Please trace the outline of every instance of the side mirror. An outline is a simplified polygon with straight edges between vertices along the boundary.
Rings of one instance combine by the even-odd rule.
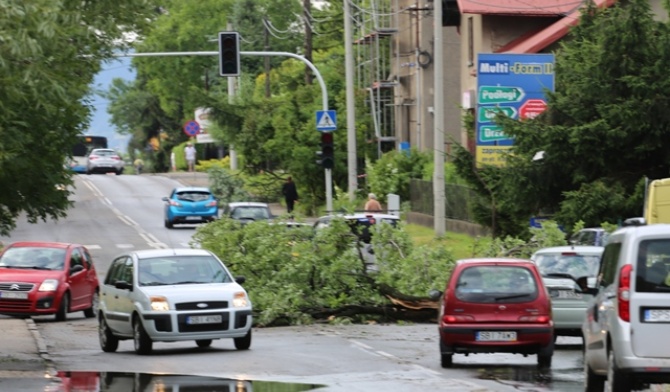
[[[117,281],[114,283],[114,287],[118,289],[127,290],[128,290],[132,291],[132,284],[125,281]]]
[[[169,201],[169,198],[167,197],[162,197],[162,199],[160,200],[167,202]]]
[[[436,301],[440,299],[443,293],[442,291],[435,289],[431,289],[428,294],[429,298],[434,301]]]
[[[83,265],[77,264],[79,265],[72,266],[70,269],[70,274],[73,274],[84,270],[85,269]]]
[[[235,277],[236,284],[237,283],[241,285],[246,282],[246,278],[243,276],[237,276],[239,277]]]

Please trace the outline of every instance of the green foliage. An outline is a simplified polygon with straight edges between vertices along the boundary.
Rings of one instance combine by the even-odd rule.
[[[226,204],[231,202],[246,201],[250,201],[250,195],[244,188],[244,181],[239,173],[234,173],[227,169],[220,167],[211,167],[208,171],[210,185],[210,189],[215,196],[219,200],[221,204]]]
[[[531,240],[527,241],[517,237],[508,236],[495,238],[480,250],[482,257],[511,257],[529,259],[533,253],[542,248],[567,245],[565,235],[554,220],[543,221],[541,229],[535,228],[530,229],[532,236]]]
[[[399,195],[401,200],[409,200],[410,196],[409,191],[409,180],[412,178],[422,178],[423,176],[425,167],[431,159],[431,155],[427,153],[422,153],[415,149],[411,149],[409,153],[396,151],[395,150],[384,154],[374,164],[370,161],[366,159],[366,164],[367,182],[369,191],[376,194],[380,202],[384,202],[387,194],[391,193]]]

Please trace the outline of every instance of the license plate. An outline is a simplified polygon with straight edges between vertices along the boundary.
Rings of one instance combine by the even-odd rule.
[[[517,333],[513,331],[480,331],[476,333],[476,341],[510,341],[512,342],[517,340]]]
[[[1,298],[10,299],[27,299],[28,297],[28,293],[26,292],[12,292],[2,291],[4,292],[0,292],[0,296]]]
[[[644,322],[670,322],[670,309],[648,309],[644,311]]]
[[[199,216],[188,216],[187,215],[186,220],[201,220],[203,219]]]
[[[582,294],[571,290],[558,290],[558,298],[565,299],[582,299]]]
[[[189,316],[186,321],[186,323],[190,325],[199,324],[206,324],[221,323],[222,321],[222,316],[220,315],[210,315],[208,316]]]

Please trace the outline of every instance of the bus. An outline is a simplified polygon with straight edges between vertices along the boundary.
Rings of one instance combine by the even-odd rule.
[[[93,149],[102,148],[108,148],[107,138],[103,136],[82,135],[78,137],[79,141],[76,143],[71,152],[72,156],[72,160],[69,165],[72,170],[77,173],[86,173],[86,164],[87,156]]]

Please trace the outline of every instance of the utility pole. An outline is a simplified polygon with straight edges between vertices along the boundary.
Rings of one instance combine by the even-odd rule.
[[[271,98],[270,81],[270,60],[269,56],[264,58],[265,82],[265,98]],[[269,40],[268,21],[264,17],[264,51],[267,52],[269,51]]]
[[[358,185],[357,180],[357,163],[356,140],[355,106],[354,87],[354,72],[352,32],[351,18],[349,0],[343,1],[344,13],[344,24],[345,66],[346,92],[347,131],[348,188],[349,200],[354,202]]]
[[[230,105],[234,104],[234,100],[236,93],[236,83],[237,77],[227,77],[228,91],[228,101]],[[238,164],[237,155],[233,144],[229,144],[229,148],[230,166],[231,170],[237,170]],[[227,31],[232,31],[232,25],[229,21],[227,24]]]
[[[311,17],[311,0],[303,0],[303,6],[305,22],[305,32],[304,53],[304,57],[310,62],[312,62],[312,41],[313,37],[311,25],[312,18]],[[312,85],[313,81],[311,71],[307,65],[305,68],[305,81],[306,85]]]
[[[442,1],[433,1],[434,7],[434,74],[434,136],[434,173],[433,180],[434,202],[434,227],[435,235],[439,237],[445,235],[445,213],[446,203],[444,169],[445,162],[444,141],[444,105],[443,50]]]

